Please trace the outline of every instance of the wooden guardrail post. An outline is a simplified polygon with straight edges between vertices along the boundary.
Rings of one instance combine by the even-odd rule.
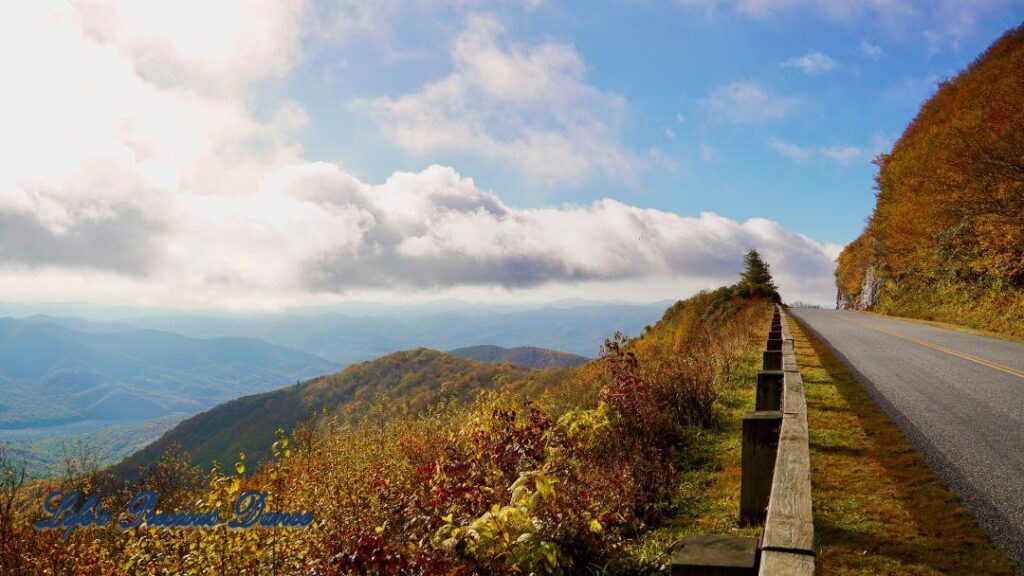
[[[692,536],[684,539],[681,549],[674,555],[671,567],[671,576],[745,576],[754,574],[757,567],[758,543],[757,538],[740,538],[732,536]]]
[[[755,410],[760,411],[776,411],[782,409],[782,398],[784,378],[784,374],[780,365],[780,370],[764,370],[757,373]]]
[[[783,415],[781,411],[753,411],[744,416],[742,427],[741,484],[740,505],[740,522],[744,525],[760,524],[764,522],[769,501]]]
[[[763,352],[763,364],[762,369],[767,371],[770,370],[783,370],[783,355],[781,350],[771,351],[767,350]]]

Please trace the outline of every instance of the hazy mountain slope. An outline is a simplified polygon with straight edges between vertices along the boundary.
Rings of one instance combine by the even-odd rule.
[[[304,352],[247,338],[223,338],[203,340],[150,330],[111,333],[81,332],[46,322],[6,318],[0,321],[0,428],[31,427],[52,423],[88,419],[137,421],[178,412],[194,412],[240,395],[276,388],[283,384],[337,369],[336,365]]]
[[[115,474],[129,477],[138,467],[154,464],[173,443],[184,447],[192,456],[193,462],[207,468],[213,460],[226,461],[244,451],[253,461],[267,457],[278,427],[290,431],[318,411],[325,408],[355,415],[365,409],[382,394],[406,404],[413,410],[419,410],[444,399],[469,399],[480,391],[500,385],[541,385],[559,372],[526,370],[506,364],[486,364],[460,358],[437,351],[420,348],[396,353],[371,361],[353,365],[340,372],[270,392],[236,399],[185,420],[163,435],[160,439],[116,466]]]
[[[139,328],[123,322],[109,322],[97,321],[71,316],[54,316],[43,314],[36,314],[19,318],[21,321],[43,324],[50,324],[59,326],[80,332],[97,333],[105,333],[128,332],[139,330]]]
[[[836,271],[840,306],[873,309],[886,313],[946,321],[1024,336],[1024,96],[1024,25],[1008,32],[956,78],[942,83],[889,153],[879,157],[878,200],[864,234],[842,252]]]
[[[534,369],[570,368],[586,363],[589,359],[583,356],[558,351],[544,348],[525,346],[521,347],[508,348],[492,345],[479,345],[451,350],[447,352],[455,356],[482,362],[507,362],[515,366]]]
[[[22,434],[26,430],[0,432],[0,442],[17,458],[25,461],[30,474],[37,477],[53,476],[66,451],[72,454],[79,443],[90,451],[100,466],[105,466],[119,461],[125,457],[136,452],[155,440],[183,419],[184,415],[174,414],[143,421],[109,426],[86,432],[73,432],[62,427],[37,434]]]
[[[398,310],[386,315],[362,315],[333,313],[244,316],[194,316],[180,315],[133,319],[132,324],[196,337],[247,336],[303,350],[342,364],[367,360],[397,351],[428,345],[440,349],[453,349],[487,342],[503,347],[538,346],[586,356],[595,356],[603,339],[616,330],[632,335],[640,335],[644,326],[655,322],[665,308],[664,304],[639,305],[621,304],[605,304],[510,311],[493,310],[467,305],[443,311]]]

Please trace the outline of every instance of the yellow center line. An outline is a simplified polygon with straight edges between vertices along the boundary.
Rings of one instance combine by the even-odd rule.
[[[923,340],[913,337],[905,335],[855,320],[851,320],[852,323],[858,324],[866,328],[880,332],[915,343],[962,359],[1006,373],[1020,378],[1024,378],[1024,371],[982,358],[961,352]]]

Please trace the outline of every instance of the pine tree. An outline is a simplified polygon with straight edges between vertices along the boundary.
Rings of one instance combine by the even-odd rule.
[[[741,274],[741,278],[736,287],[738,294],[744,296],[759,296],[768,297],[777,302],[782,301],[779,296],[770,271],[770,267],[762,258],[756,249],[751,249],[744,258],[745,269]]]

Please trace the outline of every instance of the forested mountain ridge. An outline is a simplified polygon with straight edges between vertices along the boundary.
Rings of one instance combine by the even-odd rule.
[[[569,368],[581,365],[590,360],[583,356],[540,347],[524,346],[506,348],[494,345],[478,345],[447,351],[452,355],[481,362],[507,362],[515,366],[534,369]]]
[[[837,264],[838,305],[898,315],[947,321],[1024,337],[1024,96],[1024,25],[1008,31],[957,77],[942,83],[888,154],[878,156],[877,202],[864,233],[843,250]]]
[[[269,449],[277,429],[291,430],[324,409],[352,416],[363,412],[382,397],[394,399],[395,410],[407,408],[415,412],[445,400],[469,400],[481,391],[500,387],[537,387],[557,375],[558,371],[535,371],[504,364],[481,363],[433,350],[420,348],[391,354],[375,360],[358,363],[336,373],[322,376],[281,389],[231,400],[181,422],[152,444],[127,458],[114,468],[117,475],[127,477],[142,467],[152,466],[172,444],[182,447],[191,455],[194,463],[207,469],[214,460],[224,461],[244,452],[257,461],[270,456]]]

